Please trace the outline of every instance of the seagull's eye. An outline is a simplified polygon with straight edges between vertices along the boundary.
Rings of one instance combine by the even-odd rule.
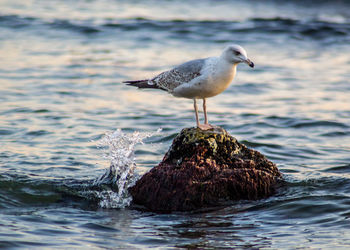
[[[238,51],[234,51],[235,55],[238,56],[242,54]]]

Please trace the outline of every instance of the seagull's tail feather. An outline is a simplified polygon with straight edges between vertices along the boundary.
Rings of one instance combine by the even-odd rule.
[[[136,87],[141,88],[158,88],[157,86],[148,84],[148,79],[144,79],[146,80],[139,80],[129,81],[125,81],[122,83],[127,83],[127,85]]]
[[[141,88],[149,88],[160,89],[164,90],[164,89],[154,84],[153,85],[148,83],[150,81],[147,79],[143,80],[126,81],[122,82],[125,83],[130,86]]]

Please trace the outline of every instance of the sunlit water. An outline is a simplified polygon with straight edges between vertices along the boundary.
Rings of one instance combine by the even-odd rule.
[[[349,248],[350,244],[350,44],[350,6],[348,1],[235,1],[116,1],[106,0],[84,1],[18,1],[0,2],[0,162],[0,247],[49,248],[144,248],[148,247],[171,248],[175,247],[216,248],[242,247],[251,248]],[[244,144],[261,152],[278,165],[286,181],[277,194],[267,199],[256,201],[242,201],[220,210],[203,213],[156,214],[129,208],[130,197],[125,190],[140,176],[160,161],[178,132],[184,127],[190,127],[195,125],[192,101],[173,97],[161,91],[142,91],[120,84],[123,80],[147,78],[187,60],[217,55],[231,42],[244,46],[256,66],[253,70],[245,65],[238,65],[238,73],[232,85],[221,95],[208,99],[209,122],[223,127]]]

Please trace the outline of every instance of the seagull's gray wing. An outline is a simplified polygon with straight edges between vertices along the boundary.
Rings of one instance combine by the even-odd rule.
[[[180,85],[189,82],[195,78],[201,75],[201,71],[205,63],[205,59],[195,59],[197,60],[192,60],[182,64],[168,71],[166,71],[149,80],[147,84],[152,84],[160,88],[171,92],[174,89]]]

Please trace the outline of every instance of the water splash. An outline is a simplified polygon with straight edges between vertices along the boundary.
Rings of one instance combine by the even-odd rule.
[[[141,133],[136,131],[131,134],[124,133],[119,129],[111,133],[106,133],[104,137],[98,142],[98,146],[104,149],[104,157],[110,161],[110,166],[104,174],[93,182],[93,186],[100,187],[98,191],[95,191],[95,195],[99,200],[99,206],[103,208],[123,208],[131,204],[132,198],[128,192],[128,188],[135,184],[139,177],[136,171],[136,159],[134,154],[135,146],[138,144],[143,144],[143,140],[160,132],[160,128],[156,132],[150,133]]]

